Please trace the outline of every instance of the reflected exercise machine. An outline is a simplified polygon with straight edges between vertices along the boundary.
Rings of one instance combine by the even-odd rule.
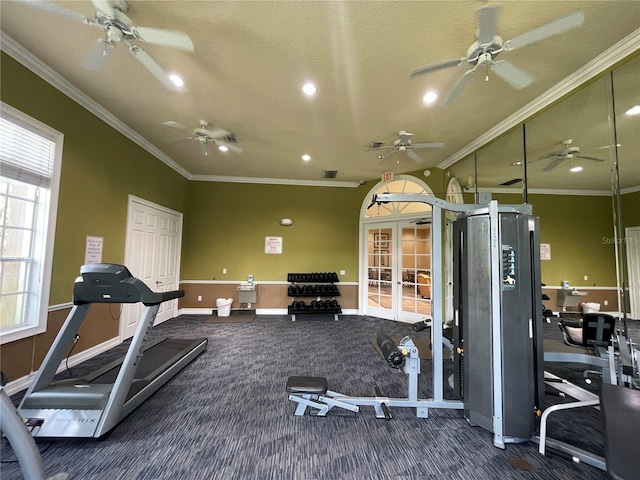
[[[124,418],[206,349],[208,339],[176,339],[164,338],[146,344],[161,303],[184,296],[184,291],[153,292],[141,280],[134,278],[126,266],[111,264],[90,264],[80,267],[81,275],[75,280],[73,294],[73,307],[21,402],[17,410],[31,427],[31,434],[36,437],[100,437],[110,431]],[[145,307],[125,356],[112,362],[87,377],[53,381],[56,372],[73,342],[80,326],[93,303],[135,303],[142,302]]]

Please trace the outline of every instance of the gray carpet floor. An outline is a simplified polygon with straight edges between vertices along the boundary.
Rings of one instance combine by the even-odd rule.
[[[394,417],[390,422],[376,419],[372,408],[363,408],[359,414],[335,408],[324,418],[294,416],[295,404],[287,399],[285,384],[290,375],[326,376],[332,389],[348,395],[373,396],[376,384],[388,396],[405,396],[407,381],[403,371],[390,369],[368,341],[382,332],[396,338],[406,335],[429,336],[428,330],[415,334],[408,325],[370,317],[342,316],[337,323],[332,316],[299,316],[296,322],[284,316],[258,316],[250,323],[209,323],[206,316],[182,316],[155,327],[151,335],[181,338],[208,337],[208,349],[116,427],[104,440],[78,440],[38,441],[48,475],[66,470],[72,479],[192,479],[307,479],[604,479],[607,474],[587,465],[574,463],[555,455],[540,456],[535,443],[511,444],[504,451],[493,446],[491,433],[469,425],[459,411],[431,410],[428,419],[416,418],[414,409],[392,409]],[[550,434],[602,454],[603,444],[599,414],[591,408],[578,413],[559,414],[550,424]],[[79,377],[123,353],[127,345],[122,345],[71,369],[74,376]],[[6,440],[2,440],[1,479],[21,479],[20,469]],[[421,366],[420,394],[423,399],[430,396],[431,361],[426,358]],[[556,335],[557,325],[545,325],[545,335]],[[512,466],[522,460],[532,468],[528,472]],[[446,387],[447,396],[454,394]]]

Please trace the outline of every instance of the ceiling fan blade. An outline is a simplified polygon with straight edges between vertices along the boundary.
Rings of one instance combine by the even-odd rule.
[[[478,9],[477,13],[479,29],[478,30],[478,43],[481,45],[489,44],[493,41],[494,37],[497,33],[497,23],[499,12],[499,6],[494,4],[495,5],[489,5],[482,8]]]
[[[116,16],[113,6],[111,2],[107,0],[92,0],[92,3],[96,9],[106,14],[111,18]]]
[[[161,123],[163,124],[163,125],[182,130],[186,131],[190,133],[191,133],[191,131],[181,124],[177,122],[173,121],[166,121]]]
[[[604,162],[605,160],[603,159],[589,156],[581,155],[576,155],[574,154],[575,157],[582,158],[594,161],[600,162]]]
[[[135,27],[134,29],[137,36],[140,40],[145,42],[192,52],[195,50],[194,46],[189,36],[185,32],[146,27]]]
[[[457,96],[458,96],[475,73],[475,69],[467,71],[456,83],[447,96],[442,102],[443,105],[448,105],[452,103]]]
[[[105,65],[111,53],[116,47],[112,44],[101,39],[99,39],[90,49],[84,63],[85,68],[94,71],[101,70]]]
[[[25,0],[26,4],[39,9],[61,15],[71,19],[77,21],[93,25],[94,21],[76,11],[61,6],[56,4],[51,3],[47,1],[37,0]]]
[[[536,28],[505,42],[503,46],[503,50],[511,51],[547,38],[564,32],[582,25],[584,20],[584,14],[581,10],[567,16]]]
[[[464,58],[460,58],[446,61],[417,68],[413,70],[410,76],[413,77],[425,74],[430,73],[443,69],[461,65],[466,62],[467,58],[465,56]]]
[[[545,167],[544,166],[543,171],[550,171],[558,166],[564,159],[563,157],[559,157],[555,159]]]
[[[410,149],[409,149],[404,152],[416,163],[421,163],[425,160],[412,150]]]
[[[243,152],[243,148],[236,144],[225,142],[217,139],[213,139],[217,146],[224,146],[228,148],[229,150],[239,154]]]
[[[170,79],[166,71],[148,54],[143,50],[136,46],[131,46],[130,51],[135,58],[146,68],[148,69],[150,73],[160,81],[165,88],[172,91],[178,91],[179,89]]]
[[[422,143],[412,144],[412,148],[416,149],[425,148],[443,148],[445,143],[441,142],[424,142]]]
[[[519,90],[526,87],[533,82],[534,78],[533,76],[524,70],[510,62],[505,60],[500,60],[492,64],[491,68],[498,76],[511,85],[514,89]]]

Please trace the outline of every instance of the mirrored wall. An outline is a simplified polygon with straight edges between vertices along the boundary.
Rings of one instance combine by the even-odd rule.
[[[640,319],[640,132],[640,55],[637,55],[589,83],[452,166],[445,175],[459,179],[468,203],[490,196],[501,203],[531,203],[536,216],[540,217],[540,238],[543,245],[542,280],[549,289],[553,310],[563,308],[562,301],[563,286],[568,286],[583,295],[579,303],[598,303],[602,311],[625,312],[631,318]]]

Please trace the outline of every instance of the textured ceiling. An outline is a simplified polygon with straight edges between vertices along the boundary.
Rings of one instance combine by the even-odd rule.
[[[530,72],[536,79],[526,88],[515,90],[492,72],[478,72],[451,105],[425,106],[420,99],[429,88],[444,96],[469,66],[455,67],[414,78],[409,75],[416,67],[464,56],[475,39],[477,9],[486,2],[472,1],[130,1],[127,14],[135,25],[184,31],[196,47],[192,53],[137,41],[166,71],[179,72],[187,84],[181,92],[168,92],[120,43],[100,72],[84,69],[83,63],[88,51],[102,34],[100,29],[19,1],[1,1],[1,30],[132,129],[192,176],[248,177],[296,181],[321,181],[323,170],[338,170],[337,181],[355,182],[379,178],[382,172],[392,170],[397,174],[441,165],[480,136],[635,31],[640,24],[640,1],[510,1],[502,3],[497,32],[505,41],[577,10],[585,12],[583,26],[499,56]],[[180,141],[181,132],[161,124],[172,120],[193,129],[201,118],[234,134],[243,153],[222,153],[211,147],[205,157],[196,141]],[[377,152],[366,150],[374,140],[391,146],[402,129],[414,134],[413,142],[444,141],[445,148],[416,150],[424,161],[418,165],[404,153],[394,154],[381,164]],[[559,150],[561,140],[572,137],[586,155],[595,155],[587,132],[562,132],[567,120],[548,122],[553,128],[542,128],[535,145],[541,152]],[[95,6],[89,1],[51,2],[93,18]],[[316,96],[309,98],[299,90],[307,79],[319,86]],[[599,174],[580,188],[609,188]],[[508,159],[497,148],[490,161],[500,168]],[[307,164],[300,159],[305,152],[313,157]],[[640,185],[640,169],[631,186]],[[638,95],[637,83],[631,84],[632,95]],[[503,181],[493,175],[487,182]],[[634,159],[640,158],[640,144]]]

